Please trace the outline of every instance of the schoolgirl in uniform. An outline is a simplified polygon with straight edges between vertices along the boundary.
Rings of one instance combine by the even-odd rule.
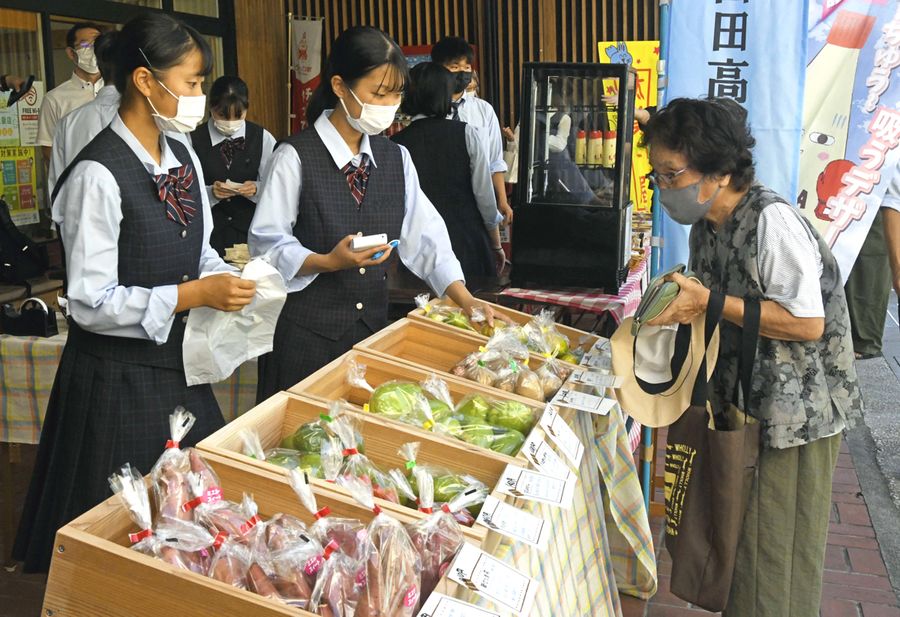
[[[169,437],[168,415],[180,404],[195,414],[198,419],[188,438],[193,443],[224,424],[222,416],[209,385],[186,387],[181,348],[188,311],[201,305],[231,312],[250,303],[256,286],[224,272],[230,269],[208,245],[212,222],[200,165],[184,143],[163,136],[161,131],[192,131],[206,108],[200,85],[211,68],[211,49],[199,33],[169,16],[155,13],[141,16],[127,23],[116,40],[116,86],[123,98],[118,113],[61,175],[57,185],[55,220],[61,233],[67,264],[69,333],[48,406],[35,467],[14,549],[14,557],[25,561],[26,572],[47,570],[56,529],[110,495],[106,477],[126,461],[147,473]],[[200,280],[201,273],[223,271]]]
[[[226,249],[234,245],[247,243],[247,235],[254,211],[259,190],[258,180],[276,144],[274,137],[262,127],[246,120],[249,103],[249,95],[246,83],[236,76],[222,76],[215,81],[209,91],[210,119],[191,133],[191,143],[202,165],[213,214],[214,227],[210,242],[213,248],[223,257]],[[225,185],[228,180],[241,186],[232,189]]]
[[[287,281],[289,296],[276,327],[273,353],[261,360],[258,399],[288,388],[387,324],[388,287],[386,262],[393,253],[387,245],[359,252],[350,250],[354,235],[386,234],[388,239],[399,239],[398,253],[406,268],[427,282],[438,295],[447,295],[469,312],[480,304],[493,322],[491,308],[476,300],[465,287],[462,269],[453,253],[444,221],[420,188],[416,170],[406,149],[378,135],[392,124],[408,79],[407,61],[396,42],[374,27],[354,27],[343,32],[333,45],[322,82],[311,99],[307,115],[311,125],[276,148],[266,174],[249,235],[251,255],[268,255]]]

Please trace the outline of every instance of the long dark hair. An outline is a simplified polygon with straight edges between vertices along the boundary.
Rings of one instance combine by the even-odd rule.
[[[249,93],[247,85],[243,80],[236,76],[222,76],[215,81],[209,91],[209,108],[227,117],[238,117],[249,108]]]
[[[319,85],[310,100],[307,110],[307,120],[310,125],[327,109],[334,108],[338,103],[338,98],[333,91],[331,84],[332,77],[338,75],[352,88],[355,83],[374,69],[387,64],[392,67],[394,73],[387,77],[392,80],[393,89],[402,92],[409,80],[409,70],[407,60],[397,43],[381,30],[370,26],[355,26],[343,31],[334,42],[326,64],[325,72]]]
[[[160,13],[144,13],[127,22],[116,38],[114,54],[117,60],[115,70],[115,84],[118,91],[124,96],[133,72],[138,68],[143,67],[156,71],[163,71],[179,64],[190,51],[196,50],[201,53],[203,62],[201,75],[208,75],[212,69],[212,51],[206,40],[193,28],[166,14]]]
[[[413,67],[410,72],[411,79],[409,88],[400,108],[408,116],[415,116],[420,114],[431,117],[445,118],[450,113],[450,103],[455,87],[453,74],[441,65],[433,62],[422,62]]]

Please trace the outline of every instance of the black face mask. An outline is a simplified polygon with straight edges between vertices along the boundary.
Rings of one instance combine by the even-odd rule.
[[[472,81],[473,71],[459,71],[454,74],[455,76],[456,87],[455,92],[458,93],[464,92],[471,82]]]

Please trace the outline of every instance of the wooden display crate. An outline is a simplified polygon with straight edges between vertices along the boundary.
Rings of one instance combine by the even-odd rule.
[[[118,497],[114,496],[63,527],[57,533],[42,614],[57,617],[156,617],[169,614],[188,615],[192,617],[218,617],[222,615],[251,615],[263,617],[308,615],[312,614],[198,574],[178,569],[171,565],[128,548],[128,533],[138,531]],[[283,478],[276,474],[236,465],[212,453],[203,454],[218,475],[226,499],[239,502],[244,492],[253,494],[263,519],[280,512],[291,514],[311,525],[314,517],[303,508],[296,497],[278,489],[283,483]],[[374,515],[347,496],[316,488],[318,505],[329,507],[333,516],[353,518],[369,523]],[[402,513],[390,513],[404,523],[412,522],[416,518]]]
[[[197,446],[202,452],[215,454],[223,466],[248,469],[274,480],[267,488],[282,499],[296,498],[287,480],[287,471],[278,466],[243,455],[240,431],[245,428],[256,429],[265,450],[278,446],[283,438],[291,434],[301,425],[319,418],[321,413],[328,413],[330,407],[325,402],[289,393],[278,393],[203,440]],[[412,427],[384,420],[371,415],[348,411],[358,419],[365,446],[365,453],[376,466],[386,472],[392,468],[404,468],[404,462],[398,454],[399,446],[416,440],[421,443],[417,461],[447,468],[457,473],[473,475],[493,490],[507,463],[516,460],[502,455],[489,456],[484,452],[461,442],[447,440],[436,435],[417,431]],[[411,508],[376,498],[379,507],[393,516],[417,519],[427,516]],[[462,527],[466,536],[474,545],[483,545],[488,531],[482,526]],[[348,500],[353,500],[345,489],[317,479],[310,479],[313,486],[322,491],[335,493]]]
[[[569,339],[571,346],[588,349],[597,343],[601,338],[597,335],[557,323],[556,326],[558,331]],[[495,303],[485,303],[491,306],[495,314],[504,316],[513,323],[524,326],[536,316]],[[488,338],[479,333],[459,328],[428,318],[422,309],[416,308],[409,312],[408,318],[459,331],[484,341]],[[449,298],[437,298],[432,300],[432,304],[448,306],[458,308],[458,305]],[[583,339],[585,343],[579,344]]]
[[[451,372],[454,366],[470,354],[477,351],[482,342],[461,329],[416,320],[404,319],[398,321],[357,344],[354,348],[370,354],[396,360],[421,368],[442,372],[441,377],[468,380],[454,376]],[[493,387],[486,387],[494,398],[514,397],[518,400],[526,401],[533,405],[542,405],[543,401],[521,397]],[[532,353],[528,367],[535,371],[543,365],[543,359]]]

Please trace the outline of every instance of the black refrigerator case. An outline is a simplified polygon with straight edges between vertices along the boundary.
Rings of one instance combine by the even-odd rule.
[[[627,275],[631,248],[631,210],[630,191],[631,153],[633,142],[635,72],[624,65],[600,64],[528,63],[524,67],[519,149],[519,172],[513,229],[511,283],[519,287],[578,287],[601,288],[608,293],[616,293]],[[604,96],[615,96],[615,102],[604,102]]]

